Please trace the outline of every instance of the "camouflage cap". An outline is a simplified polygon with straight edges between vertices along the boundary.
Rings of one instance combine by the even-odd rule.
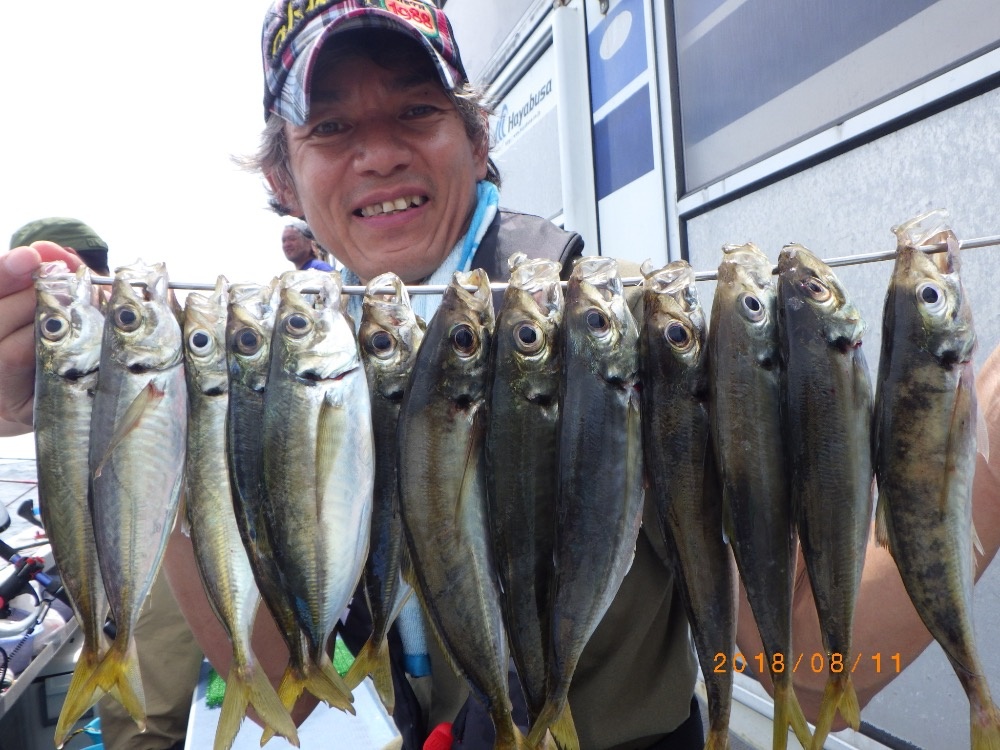
[[[332,36],[343,31],[360,28],[388,28],[408,34],[421,42],[433,61],[443,86],[450,91],[466,81],[467,77],[451,25],[443,11],[424,0],[276,0],[265,17],[262,35],[262,48],[265,77],[264,118],[274,113],[296,125],[302,125],[308,120],[311,73],[319,52]]]
[[[66,217],[50,217],[29,222],[14,232],[9,243],[11,249],[43,240],[53,242],[76,251],[87,266],[96,271],[107,272],[108,264],[108,245],[89,225],[77,219]]]

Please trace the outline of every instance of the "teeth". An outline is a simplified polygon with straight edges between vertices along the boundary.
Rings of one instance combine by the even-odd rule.
[[[411,207],[417,207],[424,204],[426,200],[425,196],[415,195],[416,196],[403,197],[389,201],[389,200],[363,207],[360,211],[361,216],[365,217],[369,217],[401,211],[405,210]]]

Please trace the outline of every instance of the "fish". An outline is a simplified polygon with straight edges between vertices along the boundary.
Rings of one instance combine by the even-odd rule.
[[[281,684],[279,692],[285,700],[306,690],[353,714],[352,693],[334,668],[325,648],[336,624],[349,605],[368,553],[374,482],[374,445],[368,387],[353,326],[341,308],[341,274],[293,270],[281,275],[280,300],[271,341],[270,367],[263,402],[263,504],[271,551],[280,576],[281,589],[305,637],[308,658],[305,675],[289,675],[291,682]]]
[[[860,727],[860,708],[847,664],[853,664],[852,628],[873,513],[873,469],[871,455],[872,383],[862,345],[867,326],[847,291],[829,266],[800,244],[786,245],[779,254],[777,303],[781,354],[784,365],[783,398],[786,456],[790,473],[790,497],[798,535],[817,610],[829,674],[812,740],[813,750],[821,750],[838,709],[853,729]]]
[[[894,227],[898,247],[883,311],[883,333],[874,418],[874,458],[878,489],[875,539],[891,553],[916,611],[949,660],[970,701],[971,748],[1000,748],[1000,713],[994,703],[978,653],[972,619],[975,552],[980,547],[972,523],[972,487],[977,449],[977,409],[972,358],[977,344],[971,307],[960,277],[958,240],[948,225],[948,214],[938,208]],[[948,250],[936,261],[919,250],[919,246],[944,242]]]
[[[484,271],[455,272],[427,329],[401,407],[398,431],[401,522],[411,565],[409,576],[431,629],[456,672],[466,679],[475,697],[482,703],[496,728],[495,749],[523,748],[523,736],[512,720],[508,681],[508,649],[488,528],[484,450],[488,372],[495,319],[489,281]]]
[[[375,451],[375,473],[369,557],[363,575],[363,583],[373,623],[372,635],[356,656],[344,679],[352,690],[369,673],[387,711],[392,714],[395,702],[388,643],[388,631],[412,590],[402,577],[404,547],[399,508],[397,453],[397,428],[400,410],[426,326],[413,312],[406,287],[398,276],[391,272],[376,276],[368,283],[362,303],[362,313],[358,336],[360,353],[369,384]],[[385,288],[393,290],[388,294],[376,291]]]
[[[643,438],[646,472],[651,484],[647,500],[655,506],[655,515],[679,584],[706,687],[709,718],[705,748],[716,750],[728,748],[733,682],[732,670],[717,670],[718,654],[734,655],[736,635],[736,574],[732,554],[724,536],[722,495],[718,485],[710,434],[710,394],[706,319],[697,294],[694,271],[686,261],[675,261],[658,270],[644,266],[643,311],[639,341]]]
[[[529,746],[536,746],[549,728],[554,738],[567,738],[568,694],[575,669],[586,644],[614,599],[633,559],[643,511],[641,423],[638,384],[638,326],[625,301],[617,260],[605,257],[584,257],[575,262],[567,287],[562,329],[562,367],[558,459],[559,463],[554,567],[549,614],[551,625],[545,704],[528,735]]]
[[[55,745],[62,748],[78,719],[101,697],[102,692],[85,688],[108,644],[102,629],[109,609],[97,556],[96,543],[88,504],[89,468],[89,432],[100,361],[104,319],[96,300],[89,270],[83,265],[73,274],[63,262],[43,263],[36,276],[34,427],[41,518],[51,543],[53,557],[83,636],[83,642],[56,726]]]
[[[293,612],[284,596],[279,572],[274,562],[263,498],[263,443],[261,429],[263,418],[263,398],[270,366],[270,345],[278,302],[279,279],[275,278],[265,285],[250,283],[230,285],[226,329],[226,346],[229,390],[226,425],[226,454],[232,500],[237,526],[262,600],[274,619],[289,652],[289,664],[279,686],[278,695],[287,710],[291,710],[299,694],[297,686],[304,679],[308,660],[304,637]],[[329,702],[342,701],[341,691],[328,690],[323,697]],[[270,738],[270,730],[265,728],[263,742]]]
[[[280,574],[274,561],[265,511],[263,480],[263,442],[261,428],[263,420],[263,401],[270,365],[271,339],[279,301],[279,278],[274,278],[267,284],[246,283],[230,285],[226,330],[226,338],[229,391],[226,427],[226,450],[236,522],[262,600],[272,616],[289,652],[289,662],[279,684],[278,695],[287,710],[292,709],[310,670],[304,635],[284,594]],[[330,687],[330,681],[318,679],[311,682],[311,689],[330,705],[349,706],[341,691]],[[271,730],[265,726],[262,743],[272,736]]]
[[[92,686],[112,694],[136,722],[141,732],[145,729],[145,703],[133,632],[142,605],[157,574],[178,512],[186,448],[187,402],[181,328],[171,307],[167,273],[164,263],[147,265],[140,261],[116,270],[103,331],[100,367],[91,421],[89,455],[90,480],[89,503],[101,572],[116,628],[116,636],[91,677]]]
[[[511,258],[511,276],[496,319],[489,393],[489,419],[486,429],[487,490],[494,555],[510,648],[532,722],[544,708],[549,629],[548,605],[555,529],[556,496],[558,487],[558,428],[561,373],[561,345],[560,330],[564,301],[560,279],[561,265],[556,261],[529,258],[521,252]]]
[[[711,392],[711,434],[723,495],[724,525],[761,639],[774,689],[773,748],[785,749],[789,725],[804,748],[812,743],[809,729],[794,691],[789,663],[792,654],[791,629],[795,539],[781,426],[781,369],[775,285],[771,277],[772,267],[765,254],[753,243],[725,246],[713,300],[708,340]]]
[[[184,488],[184,505],[197,567],[210,605],[232,644],[233,661],[226,677],[226,689],[214,742],[215,750],[229,750],[250,705],[265,725],[298,746],[296,726],[252,650],[251,639],[260,597],[236,521],[225,448],[229,390],[226,341],[228,282],[221,275],[211,296],[192,292],[185,299],[183,328],[188,400],[188,425]]]

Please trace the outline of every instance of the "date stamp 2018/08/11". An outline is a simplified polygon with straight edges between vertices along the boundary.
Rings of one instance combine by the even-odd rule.
[[[871,659],[875,673],[881,673],[882,669],[893,670],[898,674],[901,670],[901,657],[899,653],[884,655],[880,652],[867,655],[860,653],[850,662],[837,652],[828,655],[817,651],[811,654],[799,653],[793,662],[785,657],[784,653],[776,652],[769,660],[766,654],[758,653],[749,659],[739,652],[732,656],[719,652],[715,654],[713,673],[723,673],[728,669],[740,673],[744,672],[749,662],[760,673],[770,668],[771,672],[778,674],[790,669],[794,673],[801,669],[808,669],[815,673],[839,673],[845,671],[853,673],[862,665],[863,658]]]

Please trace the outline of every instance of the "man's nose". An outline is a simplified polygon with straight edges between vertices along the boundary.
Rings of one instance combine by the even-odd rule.
[[[389,175],[409,165],[412,158],[412,152],[408,143],[398,131],[398,123],[379,121],[367,123],[358,137],[354,163],[357,170],[362,173],[373,173],[381,175]]]

